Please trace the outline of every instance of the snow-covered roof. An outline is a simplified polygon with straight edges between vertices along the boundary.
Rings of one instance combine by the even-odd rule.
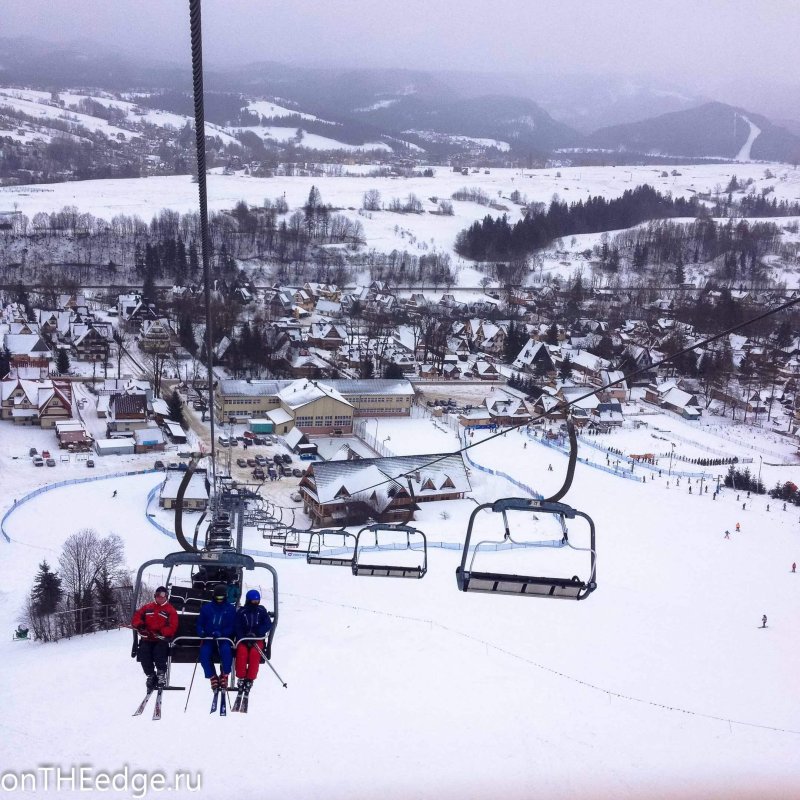
[[[184,493],[184,499],[190,499],[194,500],[203,499],[208,500],[208,492],[205,481],[206,477],[205,470],[197,470],[191,477]],[[184,476],[184,472],[177,470],[168,470],[160,493],[162,499],[176,500],[177,493]]]
[[[326,396],[348,406],[353,407],[337,390],[323,383],[304,379],[300,379],[289,384],[278,393],[278,397],[285,405],[294,410],[318,400]]]
[[[466,492],[471,490],[462,458],[459,452],[454,454],[406,456],[346,461],[320,462],[313,465],[314,479],[317,497],[321,503],[333,503],[343,486],[349,496],[367,501],[374,491],[379,499],[386,496],[392,484],[408,489],[410,481],[414,495],[439,494],[447,479],[453,485],[448,492]],[[434,489],[422,488],[429,480],[433,483]]]

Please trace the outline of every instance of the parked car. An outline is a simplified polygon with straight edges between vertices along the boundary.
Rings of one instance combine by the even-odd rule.
[[[280,454],[275,454],[273,457],[273,461],[276,465],[280,466],[282,463],[282,458]]]
[[[33,457],[32,462],[34,466],[39,467],[44,466],[44,461],[41,456],[38,456],[38,455]]]
[[[280,474],[284,477],[291,477],[292,475],[292,470],[290,467],[286,466],[282,466],[280,469]]]
[[[193,403],[193,407],[195,410],[204,411],[208,408],[206,403],[200,400],[195,400]]]
[[[87,468],[93,468],[95,467],[95,463],[93,459],[88,459],[86,463]]]
[[[264,470],[259,467],[252,471],[252,478],[259,480],[265,480],[265,475]]]
[[[243,468],[249,466],[248,461],[243,458],[237,458],[236,463],[238,467]]]
[[[257,465],[263,467],[267,465],[268,459],[263,455],[255,455],[255,460]]]
[[[290,495],[293,502],[300,502],[302,501],[302,497],[300,493],[299,492],[295,492]]]
[[[254,458],[250,458],[246,460],[246,462],[248,467],[254,467],[259,466]]]
[[[154,463],[154,467],[152,467],[156,470],[164,470],[165,466],[164,462],[160,460],[156,460]]]
[[[264,438],[260,436],[257,436],[253,437],[252,442],[256,445],[264,445],[267,443],[265,438]]]
[[[303,476],[304,472],[300,469],[299,468],[296,468],[292,469],[292,475],[299,478]]]
[[[47,459],[51,457],[49,450],[43,450],[41,454],[42,458]]]
[[[51,458],[47,458],[46,461],[46,465],[49,467],[55,467],[56,463],[55,459]]]
[[[29,456],[32,457],[37,456],[38,454],[38,452],[36,448],[30,448],[29,452]]]
[[[292,459],[290,455],[286,454],[282,454],[281,458],[283,463],[286,464],[292,463]]]
[[[276,471],[274,467],[270,467],[268,470],[268,474],[271,480],[275,480],[278,476]]]
[[[172,462],[167,466],[167,470],[179,470],[180,468],[177,462]]]

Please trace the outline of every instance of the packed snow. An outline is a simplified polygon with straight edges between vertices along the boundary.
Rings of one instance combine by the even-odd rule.
[[[147,466],[145,460],[97,459],[105,480],[55,489],[22,503],[23,494],[55,477],[84,476],[91,471],[73,463],[48,470],[30,467],[26,448],[53,441],[50,433],[4,425],[0,472],[5,490],[0,513],[7,512],[0,603],[0,624],[8,632],[0,651],[16,677],[5,701],[4,771],[32,770],[39,764],[90,765],[97,770],[185,770],[202,772],[202,796],[325,798],[531,797],[565,793],[601,798],[688,796],[794,797],[800,769],[796,754],[800,727],[796,683],[800,659],[797,633],[799,577],[790,568],[800,555],[798,510],[761,497],[737,500],[735,490],[723,490],[716,500],[676,473],[693,468],[677,461],[641,484],[579,463],[567,501],[590,514],[597,524],[598,590],[582,603],[458,593],[453,573],[462,553],[434,546],[461,543],[474,503],[522,493],[502,478],[471,469],[472,499],[421,505],[415,524],[429,537],[429,572],[422,581],[353,577],[347,569],[310,566],[299,560],[274,559],[280,578],[280,620],[271,661],[289,688],[263,666],[246,715],[209,716],[210,691],[198,676],[185,712],[186,692],[167,693],[162,721],[130,716],[144,693],[143,674],[130,655],[129,631],[101,633],[49,645],[9,640],[38,563],[44,558],[55,565],[62,540],[81,527],[123,536],[130,567],[176,549],[176,543],[153,526],[146,515],[147,495],[164,476],[113,477],[108,473]],[[606,443],[629,453],[658,445],[653,433],[675,441],[677,454],[695,458],[706,447],[760,460],[765,484],[800,479],[791,448],[777,434],[763,435],[743,426],[700,426],[660,413],[647,418],[648,427],[607,436]],[[566,456],[515,430],[493,438],[479,430],[469,458],[481,466],[503,471],[547,495],[562,481]],[[379,420],[377,433],[391,445],[424,452],[421,442],[454,447],[455,436],[442,420]],[[175,665],[172,682],[189,686],[192,665]],[[499,554],[496,565],[511,569],[516,551]],[[269,549],[253,530],[245,546]],[[582,445],[581,457],[599,453]]]

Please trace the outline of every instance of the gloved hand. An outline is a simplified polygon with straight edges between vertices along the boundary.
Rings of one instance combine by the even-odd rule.
[[[137,626],[137,630],[141,633],[146,633],[147,631],[147,627],[145,623],[141,623]]]
[[[213,631],[212,632],[212,637],[216,639],[221,637],[221,632],[217,630]]]

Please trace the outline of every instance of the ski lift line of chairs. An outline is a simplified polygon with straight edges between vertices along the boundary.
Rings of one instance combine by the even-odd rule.
[[[362,528],[356,536],[355,547],[352,569],[353,575],[360,576],[411,578],[422,579],[427,571],[427,540],[423,532],[411,526],[376,523]],[[396,550],[421,551],[421,562],[414,565],[397,565],[371,561],[369,556]],[[404,533],[406,537],[405,545],[395,542],[386,542],[380,534],[396,534]]]
[[[201,639],[197,634],[197,620],[203,604],[212,600],[214,586],[223,582],[228,588],[229,600],[238,605],[245,586],[245,575],[252,572],[260,575],[257,580],[248,580],[246,584],[267,587],[262,593],[273,623],[268,635],[264,653],[266,660],[270,659],[279,616],[278,578],[275,569],[267,563],[254,561],[253,557],[236,551],[231,534],[231,515],[218,509],[214,512],[206,534],[205,548],[197,549],[199,522],[195,529],[193,543],[187,540],[183,531],[183,495],[200,459],[200,455],[194,455],[178,489],[175,516],[176,537],[183,550],[143,563],[138,570],[132,600],[131,614],[143,601],[144,574],[149,568],[159,567],[167,572],[166,578],[162,580],[178,615],[178,629],[169,649],[167,680],[173,663],[192,663],[197,660]],[[132,657],[137,656],[139,639],[138,631],[133,631]],[[188,568],[190,574],[186,578],[180,574],[180,568]]]
[[[323,529],[311,532],[309,539],[309,547],[306,558],[307,564],[326,566],[339,566],[348,567],[352,569],[355,557],[357,539],[356,535],[348,532],[343,529]]]
[[[456,570],[457,586],[462,591],[582,600],[596,589],[596,556],[594,523],[588,515],[564,503],[524,498],[505,498],[475,508],[470,517],[460,566]],[[473,569],[475,558],[481,547],[494,543],[485,541],[479,542],[470,550],[477,515],[484,510],[502,514],[504,526],[503,541],[527,547],[565,547],[589,553],[589,564],[587,577],[549,577],[541,575],[523,575],[501,572],[477,571]],[[522,543],[513,540],[510,533],[507,515],[509,511],[537,514],[552,514],[559,520],[562,536],[561,540]],[[570,542],[565,519],[584,518],[589,525],[590,539],[589,547],[577,547]]]

